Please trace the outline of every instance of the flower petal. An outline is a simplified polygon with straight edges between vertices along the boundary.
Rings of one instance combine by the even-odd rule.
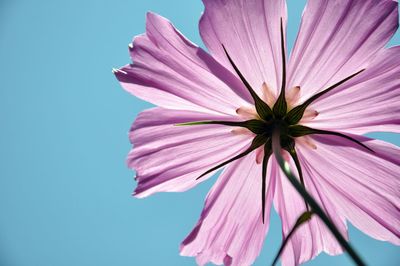
[[[199,265],[204,265],[209,262],[216,264],[235,265],[239,266],[244,265],[251,265],[261,250],[263,242],[269,226],[269,217],[273,194],[274,181],[277,169],[275,164],[270,160],[267,174],[266,203],[266,215],[265,224],[262,223],[261,210],[261,166],[256,164],[255,151],[249,155],[229,165],[220,176],[208,195],[199,221],[196,226],[183,242],[181,246],[181,255],[188,256],[196,256]]]
[[[400,46],[396,46],[385,50],[378,54],[367,70],[339,88],[329,95],[316,102],[312,106],[313,109],[318,110],[319,115],[314,119],[310,121],[305,125],[316,128],[330,130],[338,130],[358,134],[363,134],[374,131],[381,131],[400,132],[400,63]]]
[[[138,184],[134,195],[141,198],[160,191],[184,191],[207,179],[212,173],[208,174],[200,180],[195,179],[217,164],[238,154],[250,145],[253,136],[242,134],[233,134],[230,127],[215,125],[176,126],[175,124],[193,121],[206,120],[232,120],[232,117],[212,116],[208,114],[189,111],[171,110],[160,108],[154,108],[140,113],[130,131],[130,140],[134,146],[127,159],[129,168],[136,168]]]
[[[300,28],[289,63],[289,88],[299,86],[303,89],[300,101],[304,101],[321,90],[340,81],[366,67],[376,53],[382,49],[397,29],[398,25],[398,2],[391,0],[358,0],[350,1],[328,0],[309,0],[304,11]]]
[[[211,113],[234,114],[236,109],[247,103],[244,99],[250,99],[243,85],[232,73],[217,62],[208,54],[185,38],[168,20],[156,14],[148,13],[146,23],[146,34],[135,37],[133,44],[130,49],[131,56],[134,63],[115,71],[115,75],[127,91],[142,99],[165,108],[200,111]]]
[[[320,191],[330,199],[338,211],[338,215],[343,216],[359,229],[372,237],[399,245],[400,241],[400,180],[399,176],[400,168],[400,149],[391,144],[363,137],[352,136],[372,149],[374,153],[368,151],[353,142],[334,136],[312,136],[317,146],[317,150],[302,149],[301,154],[306,160],[308,166]]]
[[[281,18],[286,26],[286,0],[280,0],[268,1],[262,0],[203,0],[205,7],[205,11],[201,19],[199,27],[201,36],[205,44],[213,56],[225,66],[234,72],[223,50],[222,45],[224,45],[235,63],[244,76],[249,82],[253,89],[261,95],[262,84],[265,82],[270,86],[273,92],[277,95],[281,85],[282,73],[281,45],[280,36],[280,24]]]
[[[282,255],[282,265],[288,266],[291,265],[298,265],[312,259],[317,256],[320,252],[324,251],[331,255],[336,255],[343,252],[341,247],[324,223],[315,214],[308,222],[300,226],[292,236],[288,242],[286,247]],[[307,210],[303,199],[298,193],[281,170],[276,182],[274,202],[274,206],[281,218],[283,237],[285,238],[293,227],[299,217]],[[304,178],[304,183],[307,190],[320,205],[335,224],[343,236],[347,238],[347,228],[343,217],[337,215],[337,210],[328,197],[320,192],[319,188],[316,184],[313,177],[305,166],[300,152],[299,157],[302,167]],[[293,160],[291,160],[291,169],[296,170]]]

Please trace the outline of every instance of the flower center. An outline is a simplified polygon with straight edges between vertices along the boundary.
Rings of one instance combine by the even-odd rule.
[[[304,186],[303,176],[301,166],[295,149],[296,138],[314,134],[321,134],[332,135],[344,138],[357,144],[367,150],[373,152],[372,150],[357,140],[351,137],[338,132],[329,131],[307,127],[299,124],[302,118],[311,113],[315,116],[317,113],[309,107],[314,101],[365,70],[365,69],[357,72],[314,95],[301,104],[296,106],[289,110],[287,106],[298,100],[292,101],[293,96],[289,92],[286,96],[286,64],[285,47],[282,20],[281,21],[281,40],[282,62],[282,80],[280,93],[273,106],[270,108],[271,99],[263,100],[259,96],[253,89],[238,68],[223,45],[222,46],[230,63],[253,99],[256,113],[252,116],[250,111],[245,108],[238,108],[237,114],[250,114],[249,119],[240,122],[232,121],[200,121],[178,124],[182,126],[212,124],[246,128],[255,134],[251,144],[245,151],[208,170],[197,178],[198,179],[232,162],[249,154],[259,148],[263,148],[264,153],[262,160],[262,218],[264,222],[265,204],[266,176],[268,160],[272,153],[272,136],[278,132],[280,140],[281,147],[289,153],[295,164],[301,184]],[[298,85],[295,90],[301,90]],[[267,87],[264,83],[262,87]]]
[[[243,115],[248,117],[253,118],[252,119],[236,124],[237,126],[246,128],[267,142],[272,136],[273,132],[277,130],[280,132],[281,140],[281,147],[285,148],[289,147],[294,142],[294,138],[290,134],[293,130],[293,126],[288,122],[287,111],[281,113],[277,113],[273,112],[273,115],[269,118],[267,120],[260,118],[259,114],[255,113],[251,114],[250,112]],[[240,111],[241,114],[244,111]],[[235,125],[231,124],[233,126]]]

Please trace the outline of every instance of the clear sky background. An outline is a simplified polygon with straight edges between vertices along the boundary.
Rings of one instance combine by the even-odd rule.
[[[168,18],[191,40],[203,46],[198,33],[198,20],[203,8],[201,0],[137,0],[121,1],[79,0],[58,1],[0,0],[0,235],[0,266],[30,266],[111,265],[150,266],[160,265],[175,266],[195,265],[194,259],[179,256],[178,249],[180,243],[196,222],[200,214],[205,196],[215,179],[210,180],[185,193],[163,193],[141,200],[130,197],[135,185],[134,173],[125,166],[125,158],[130,148],[127,132],[136,115],[151,105],[124,92],[112,74],[110,69],[129,63],[128,44],[133,36],[144,32],[145,12],[151,10]],[[400,265],[400,247],[372,239],[350,226],[351,241],[363,257],[372,265]],[[271,227],[262,252],[254,265],[269,265],[278,248],[281,238],[280,221],[274,212],[271,222]],[[289,12],[288,39],[290,48],[295,38],[305,0],[288,0]],[[353,265],[347,255],[336,257],[322,255],[306,265]],[[373,136],[400,145],[400,136],[393,134],[373,134]],[[398,32],[389,45],[400,44],[400,35]]]

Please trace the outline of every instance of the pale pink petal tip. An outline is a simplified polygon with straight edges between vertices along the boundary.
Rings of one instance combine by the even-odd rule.
[[[186,38],[166,19],[154,13],[148,13],[146,21],[146,33],[135,37],[133,41],[129,46],[129,51],[132,58],[133,64],[127,65],[114,71],[114,73],[124,89],[142,99],[164,108],[196,111],[215,114],[221,114],[236,115],[235,110],[240,106],[247,104],[247,93],[243,92],[243,86],[234,75],[203,50],[195,45]]]

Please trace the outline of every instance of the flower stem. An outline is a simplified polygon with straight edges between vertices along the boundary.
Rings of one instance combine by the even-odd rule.
[[[290,182],[294,187],[297,191],[309,205],[314,213],[321,219],[331,232],[339,243],[344,248],[354,261],[356,265],[362,266],[366,265],[357,253],[342,235],[334,224],[325,213],[319,205],[314,199],[306,190],[301,184],[298,179],[291,170],[289,164],[283,157],[281,153],[282,148],[280,142],[280,134],[279,129],[276,129],[273,134],[272,139],[272,146],[273,152],[280,167]]]
[[[313,214],[313,212],[307,211],[301,215],[297,220],[295,224],[289,232],[289,233],[283,240],[280,248],[278,252],[273,261],[272,266],[276,265],[276,264],[286,245],[291,237],[298,228],[302,225],[310,220]]]

